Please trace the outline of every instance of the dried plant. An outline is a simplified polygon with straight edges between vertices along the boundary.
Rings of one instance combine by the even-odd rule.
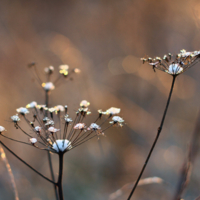
[[[17,142],[28,145],[41,150],[47,151],[49,162],[49,166],[51,173],[51,179],[48,178],[28,164],[1,141],[0,142],[3,146],[17,158],[39,175],[54,185],[56,199],[62,200],[64,199],[62,186],[63,172],[63,164],[64,154],[93,138],[98,138],[105,135],[105,131],[112,127],[122,127],[124,120],[118,115],[121,109],[112,107],[106,111],[98,110],[96,118],[92,120],[90,124],[87,125],[84,121],[87,116],[91,114],[89,107],[90,103],[85,100],[81,101],[80,106],[76,111],[74,120],[68,115],[68,106],[59,105],[52,107],[48,107],[49,103],[49,95],[50,91],[54,90],[57,84],[62,81],[61,77],[68,78],[72,72],[80,72],[79,68],[72,70],[70,74],[68,71],[69,69],[68,65],[60,65],[60,76],[52,83],[50,79],[55,67],[50,66],[44,70],[47,76],[47,82],[45,83],[41,81],[35,63],[33,63],[28,66],[34,69],[36,77],[38,81],[44,90],[46,99],[44,104],[41,105],[34,101],[26,105],[27,106],[16,109],[17,113],[11,117],[14,127],[25,135],[29,142],[21,141],[7,136],[4,127],[0,125],[0,133],[1,137]],[[58,154],[59,160],[59,169],[57,181],[56,182],[50,153]],[[25,121],[31,129],[31,132],[27,131],[20,124],[21,120]],[[104,120],[102,118],[106,116]]]
[[[154,71],[157,69],[167,73],[171,75],[172,77],[172,82],[166,106],[164,110],[163,117],[162,117],[160,125],[157,132],[156,137],[154,141],[147,157],[140,173],[138,177],[128,198],[128,200],[130,200],[140,180],[153,151],[155,147],[161,132],[165,119],[170,102],[175,82],[177,76],[181,74],[194,65],[200,60],[200,51],[188,52],[185,50],[181,50],[180,53],[173,57],[171,53],[167,54],[169,55],[164,55],[162,59],[159,57],[157,57],[153,59],[149,57],[150,58],[141,58],[141,59],[145,64],[146,62],[151,66],[152,66]]]

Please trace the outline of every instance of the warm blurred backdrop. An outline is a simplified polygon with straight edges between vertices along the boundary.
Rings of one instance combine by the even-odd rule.
[[[153,0],[98,0],[94,1],[90,0],[30,1],[21,0],[15,1],[2,0],[0,6],[0,125],[6,127],[8,136],[18,139],[28,140],[19,132],[14,129],[13,124],[9,122],[10,116],[16,113],[16,108],[23,106],[34,100],[40,103],[44,103],[44,96],[43,91],[33,77],[32,72],[27,68],[27,64],[34,61],[38,64],[40,74],[44,79],[44,72],[43,68],[52,65],[56,68],[61,64],[67,64],[72,68],[79,67],[82,72],[74,77],[74,81],[67,81],[51,93],[50,102],[51,106],[59,104],[68,105],[71,115],[76,110],[81,100],[86,99],[91,102],[92,119],[96,118],[96,110],[101,108],[105,110],[112,106],[121,108],[121,115],[126,121],[124,128],[110,129],[100,140],[94,139],[70,152],[65,155],[64,180],[63,178],[65,200],[109,200],[109,195],[127,183],[134,181],[137,177],[153,141],[163,113],[171,83],[171,76],[159,71],[155,72],[147,65],[142,65],[140,58],[146,55],[160,57],[169,52],[176,54],[181,49],[192,51],[200,49],[200,2],[196,0],[157,1]],[[200,106],[200,77],[199,63],[185,73],[178,77],[166,121],[160,138],[150,161],[142,178],[158,176],[168,183],[166,184],[152,184],[138,187],[133,198],[143,200],[168,200],[172,198],[176,188],[180,171],[187,153],[191,136]],[[17,160],[9,153],[5,151],[13,171],[19,194],[20,200],[55,200],[52,185],[41,178]],[[50,177],[47,163],[46,153],[33,148],[14,143],[3,139],[6,144],[25,160],[46,175]],[[189,185],[184,194],[184,199],[192,200],[200,194],[200,154],[195,163]],[[14,199],[14,195],[11,182],[4,163],[0,159],[0,200]],[[123,193],[117,200],[128,199],[129,190]],[[57,170],[57,157],[53,156],[54,166]]]

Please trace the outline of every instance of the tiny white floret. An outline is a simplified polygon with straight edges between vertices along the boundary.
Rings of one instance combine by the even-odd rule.
[[[33,108],[37,107],[37,102],[34,101],[26,105],[26,108]]]
[[[85,126],[86,128],[85,123],[79,123],[75,125],[74,128],[74,129],[78,129],[81,130],[85,128]]]
[[[14,123],[18,123],[16,122],[20,121],[20,119],[17,114],[12,116],[11,117],[11,118]]]
[[[37,141],[37,139],[35,138],[30,138],[30,142],[33,144],[35,144]]]
[[[91,103],[86,100],[82,100],[80,103],[80,106],[84,108],[87,108],[90,104]]]
[[[57,129],[53,127],[49,127],[48,130],[49,132],[54,133],[59,131],[61,129]]]
[[[17,112],[23,115],[24,115],[28,113],[29,113],[28,109],[24,107],[19,107],[21,108],[16,109]]]
[[[104,112],[102,112],[102,114],[111,115],[119,114],[121,109],[119,108],[112,107],[110,108]]]
[[[41,132],[42,128],[38,126],[37,126],[34,128],[36,132]]]

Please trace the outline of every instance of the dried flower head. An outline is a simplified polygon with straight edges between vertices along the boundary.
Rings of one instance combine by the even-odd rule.
[[[35,138],[30,138],[30,142],[34,145],[36,142],[37,144],[37,139]]]
[[[21,107],[15,110],[22,115],[28,114],[29,113],[28,109],[24,107]]]
[[[100,109],[98,112],[106,115],[114,115],[119,114],[121,109],[119,108],[112,107],[110,108],[104,112],[103,113]]]
[[[32,131],[36,136],[34,137],[24,130],[17,122],[20,120],[17,115],[11,117],[14,123],[15,127],[24,133],[29,139],[30,143],[26,143],[34,147],[42,150],[46,150],[58,154],[67,152],[72,149],[91,139],[95,137],[103,136],[105,131],[109,128],[115,125],[122,126],[123,119],[117,116],[113,117],[111,125],[107,123],[110,118],[106,118],[101,124],[101,126],[97,124],[97,120],[101,120],[100,116],[87,126],[87,124],[83,122],[87,115],[89,102],[85,100],[80,102],[80,107],[76,113],[75,118],[72,120],[66,112],[67,107],[60,105],[53,107],[57,111],[65,111],[65,115],[63,117],[61,112],[56,118],[56,121],[53,120],[51,113],[51,109],[47,108],[44,106],[30,106],[30,109],[32,109],[33,116],[29,117],[34,121],[30,121],[28,116],[23,115],[23,119],[27,122],[32,129]],[[118,114],[121,109],[111,108],[107,110],[113,114]],[[56,123],[58,119],[59,128],[56,128]],[[4,131],[5,129],[4,127],[0,127],[0,131]],[[41,108],[45,108],[45,112],[42,112]],[[20,114],[22,109],[28,109],[24,108],[20,108]],[[101,128],[107,124],[107,126],[103,129]],[[64,119],[63,124],[61,122],[62,119]],[[2,134],[0,135],[10,139]],[[17,141],[20,142],[25,143],[27,142]],[[23,113],[27,113],[25,110]]]
[[[120,126],[123,126],[123,124],[122,124],[124,121],[121,117],[117,116],[115,116],[111,119],[113,120],[109,122],[112,124],[116,124]]]
[[[151,57],[147,58],[142,58],[140,59],[144,62],[142,63],[148,62],[148,64],[152,66],[155,72],[155,69],[158,69],[162,71],[166,72],[171,75],[175,76],[180,74],[187,70],[187,69],[191,67],[198,62],[199,62],[200,58],[200,51],[188,52],[187,53],[184,49],[180,51],[180,53],[175,56],[173,60],[172,57],[173,56],[169,53],[168,55],[164,55],[162,59],[159,57],[157,57],[153,59]]]
[[[12,121],[15,123],[19,122],[20,120],[19,116],[18,115],[18,114],[11,116]]]
[[[37,102],[34,101],[26,105],[26,108],[32,108],[37,107]]]
[[[42,83],[42,87],[44,88],[44,90],[48,91],[56,89],[55,88],[54,84],[52,82],[48,82],[46,83]]]

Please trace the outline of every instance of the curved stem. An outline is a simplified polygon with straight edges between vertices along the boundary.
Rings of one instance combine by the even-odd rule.
[[[151,148],[144,164],[142,169],[136,182],[135,183],[135,184],[127,200],[130,200],[140,180],[143,173],[150,158],[156,144],[161,132],[164,122],[165,118],[169,105],[171,97],[173,90],[176,77],[174,74],[171,87],[167,102],[164,112],[160,125],[158,129],[156,137]]]
[[[42,174],[36,170],[31,166],[23,160],[18,156],[10,149],[1,141],[0,140],[0,144],[2,144],[2,146],[3,146],[12,154],[23,163],[35,172],[42,177],[48,181],[54,184],[55,186],[56,183],[48,178],[46,177]]]
[[[59,197],[59,200],[64,200],[63,193],[62,183],[63,171],[63,155],[64,155],[61,151],[59,154],[59,175],[57,184]]]

